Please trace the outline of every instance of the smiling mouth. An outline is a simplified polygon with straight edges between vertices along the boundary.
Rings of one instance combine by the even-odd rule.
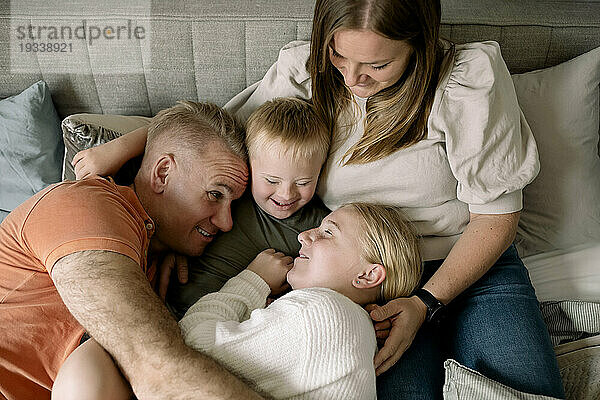
[[[297,200],[292,201],[294,202],[286,203],[282,203],[275,200],[271,198],[270,200],[275,204],[278,208],[287,209],[291,208],[297,201]]]
[[[205,238],[212,239],[215,235],[216,234],[211,234],[208,232],[204,230],[198,226],[195,228],[197,232],[204,236]]]

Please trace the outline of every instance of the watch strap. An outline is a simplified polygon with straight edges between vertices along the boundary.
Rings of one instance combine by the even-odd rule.
[[[426,321],[430,323],[433,322],[438,322],[439,318],[440,311],[446,306],[436,298],[428,290],[421,288],[416,290],[414,294],[416,296],[424,303],[427,308]]]

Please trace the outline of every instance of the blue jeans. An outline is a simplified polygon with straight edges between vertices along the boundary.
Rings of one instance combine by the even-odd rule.
[[[393,367],[377,378],[377,392],[379,400],[396,399],[442,399],[442,388],[444,380],[443,361],[452,358],[492,379],[518,390],[531,393],[564,398],[564,392],[558,367],[547,329],[541,315],[538,302],[527,271],[518,255],[515,245],[511,245],[490,270],[480,279],[447,306],[445,320],[440,328],[424,324],[410,347]],[[441,264],[442,260],[425,262],[423,283],[429,279]]]

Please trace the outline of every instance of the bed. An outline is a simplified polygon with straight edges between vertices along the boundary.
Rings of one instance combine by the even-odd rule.
[[[313,0],[170,1],[164,2],[146,0],[101,2],[52,0],[45,1],[22,0],[0,3],[0,100],[0,147],[0,170],[7,171],[0,179],[0,219],[27,197],[51,182],[74,177],[69,161],[78,150],[102,143],[146,123],[149,116],[181,99],[208,101],[223,105],[236,94],[260,80],[286,42],[309,39],[313,8]],[[599,399],[600,393],[600,149],[599,145],[600,1],[578,1],[442,0],[442,36],[458,43],[486,40],[497,41],[514,80],[517,96],[538,144],[542,169],[537,179],[524,190],[524,207],[516,242],[540,299],[542,311],[551,332],[569,399]],[[487,394],[463,392],[481,377],[449,362],[445,398],[490,398],[491,382],[485,381]],[[521,394],[500,391],[500,398],[529,398]],[[23,118],[28,117],[28,137],[22,135]]]

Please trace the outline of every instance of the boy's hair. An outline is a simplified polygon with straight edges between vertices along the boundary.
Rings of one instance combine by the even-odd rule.
[[[259,153],[269,154],[273,147],[278,144],[284,147],[284,152],[294,161],[320,156],[325,160],[329,149],[330,141],[329,131],[324,123],[317,115],[313,106],[309,101],[298,98],[289,97],[285,98],[277,98],[266,102],[253,112],[246,124],[246,144],[250,157]]]
[[[246,162],[248,158],[244,140],[245,136],[243,126],[226,111],[214,104],[185,101],[178,101],[176,105],[161,111],[153,117],[148,128],[148,133],[145,154],[157,151],[178,154],[185,154],[190,155],[194,158],[203,152],[208,142],[215,140],[222,142],[232,153]]]
[[[378,301],[382,302],[396,298],[410,295],[417,287],[420,281],[423,270],[417,235],[413,226],[406,218],[400,208],[395,206],[381,205],[357,202],[344,205],[353,209],[359,214],[364,221],[364,228],[360,234],[363,250],[363,257],[368,263],[379,264],[383,265],[386,270],[386,278],[382,284]]]

